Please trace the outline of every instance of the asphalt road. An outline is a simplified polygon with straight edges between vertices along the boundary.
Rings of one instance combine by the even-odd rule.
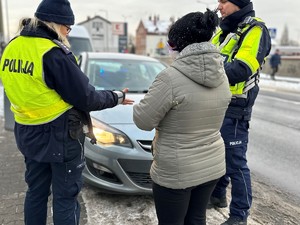
[[[253,173],[263,176],[273,184],[278,186],[300,197],[300,181],[299,177],[300,171],[300,116],[300,93],[291,92],[287,92],[279,90],[273,91],[267,90],[262,90],[259,95],[256,101],[253,112],[252,120],[250,124],[250,138],[248,154],[249,164]]]

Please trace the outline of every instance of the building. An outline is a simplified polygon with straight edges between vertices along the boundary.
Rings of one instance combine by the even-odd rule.
[[[127,23],[123,22],[111,22],[104,18],[100,16],[96,16],[92,17],[88,17],[87,20],[83,21],[77,24],[84,26],[88,31],[91,36],[93,46],[95,51],[100,52],[126,52],[128,47]]]
[[[168,39],[167,36],[170,27],[174,22],[174,18],[170,18],[170,20],[166,21],[164,21],[160,20],[159,16],[154,16],[152,19],[151,15],[147,20],[141,20],[136,31],[136,48],[135,50],[136,54],[153,56],[151,57],[158,56],[167,55],[168,51],[165,45]]]

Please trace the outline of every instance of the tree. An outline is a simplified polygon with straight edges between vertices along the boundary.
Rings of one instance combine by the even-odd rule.
[[[299,46],[299,42],[294,40],[289,39],[289,34],[287,25],[285,25],[284,28],[281,38],[280,45],[285,46]]]
[[[280,43],[282,46],[286,46],[290,45],[289,40],[288,28],[286,24],[285,23],[284,29],[282,34]]]

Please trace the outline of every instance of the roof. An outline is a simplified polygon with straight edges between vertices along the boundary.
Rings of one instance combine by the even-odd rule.
[[[160,20],[157,18],[158,19],[154,19],[150,20],[151,19],[145,20],[147,19],[142,20],[142,22],[144,26],[147,31],[147,33],[166,34],[168,33],[169,29],[169,28],[172,24],[172,21],[170,20]]]
[[[108,20],[100,16],[97,15],[93,17],[87,17],[87,19],[81,22],[77,23],[78,25],[82,25],[89,22],[90,21],[94,21],[92,20],[98,19],[102,20],[109,24],[110,24],[112,23]]]

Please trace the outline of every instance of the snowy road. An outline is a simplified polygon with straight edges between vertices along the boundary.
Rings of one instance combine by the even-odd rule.
[[[300,94],[282,92],[278,91],[275,93],[262,91],[257,99],[253,112],[252,120],[250,124],[250,142],[248,154],[249,164],[253,172],[266,177],[275,184],[300,197],[300,182],[299,178],[300,170],[300,150],[299,152],[300,146]]]

